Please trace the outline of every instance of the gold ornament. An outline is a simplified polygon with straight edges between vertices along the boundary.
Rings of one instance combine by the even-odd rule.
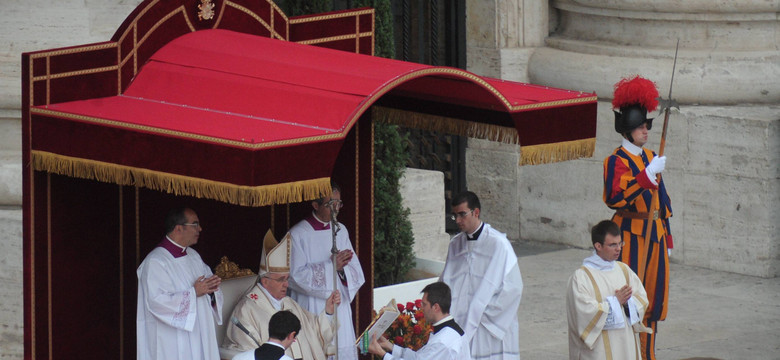
[[[237,264],[229,260],[227,256],[223,256],[220,261],[220,264],[217,265],[215,269],[215,274],[223,280],[251,275],[255,275],[253,271],[249,269],[240,269]]]

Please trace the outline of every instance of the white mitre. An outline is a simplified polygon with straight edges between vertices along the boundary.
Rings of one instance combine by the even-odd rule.
[[[264,238],[260,264],[258,275],[263,275],[266,273],[290,273],[291,236],[289,232],[283,237],[281,241],[277,243],[276,239],[269,228]]]

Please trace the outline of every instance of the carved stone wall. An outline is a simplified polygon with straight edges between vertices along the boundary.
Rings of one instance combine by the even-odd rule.
[[[676,100],[689,104],[733,104],[754,103],[775,104],[780,103],[780,30],[777,14],[780,5],[779,1],[745,0],[718,2],[703,0],[685,1],[663,0],[641,1],[587,0],[555,0],[550,2],[555,21],[545,46],[534,53],[529,64],[529,79],[533,82],[552,86],[595,91],[601,96],[611,97],[612,86],[620,77],[638,73],[656,81],[665,95],[668,90],[676,43],[679,39],[679,50],[674,90]]]
[[[466,174],[468,189],[477,194],[480,199],[481,207],[480,218],[498,230],[505,233],[510,240],[518,240],[521,236],[519,217],[520,206],[518,192],[520,150],[518,146],[470,138],[466,154]]]
[[[407,168],[403,176],[399,181],[401,187],[400,191],[403,201],[403,206],[410,209],[409,219],[412,225],[413,234],[415,239],[413,248],[416,257],[426,259],[442,261],[446,260],[450,236],[445,231],[445,215],[450,213],[448,204],[445,204],[444,174],[439,171],[426,170]]]
[[[528,82],[527,74],[525,70],[534,48],[544,45],[544,40],[547,36],[548,12],[548,6],[546,1],[531,0],[467,0],[467,26],[467,64],[468,70],[484,76]]]

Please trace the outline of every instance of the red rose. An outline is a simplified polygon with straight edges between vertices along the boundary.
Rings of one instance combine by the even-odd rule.
[[[422,329],[420,325],[415,325],[413,328],[413,332],[415,335],[419,335],[422,331]]]
[[[394,344],[399,345],[403,344],[403,337],[399,336],[396,336],[394,340]]]
[[[404,305],[400,304],[397,304],[397,305],[399,312],[403,312],[405,310]]]
[[[414,314],[416,320],[421,320],[424,316],[425,315],[421,312],[416,312],[415,315]]]
[[[406,307],[406,309],[410,310],[410,311],[414,309],[415,304],[411,302],[407,302]]]
[[[417,299],[415,302],[415,304],[418,308],[422,308],[422,301],[421,299]]]

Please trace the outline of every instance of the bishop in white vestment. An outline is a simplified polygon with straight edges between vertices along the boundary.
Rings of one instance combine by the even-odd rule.
[[[641,323],[648,304],[646,292],[638,276],[625,264],[615,260],[619,257],[622,244],[619,227],[610,220],[606,220],[593,227],[592,234],[595,250],[593,255],[585,259],[582,266],[570,277],[567,288],[567,314],[569,331],[569,352],[571,360],[586,359],[614,359],[637,360],[641,359],[638,332],[652,332]]]
[[[282,310],[288,310],[300,320],[301,328],[296,340],[284,352],[293,359],[316,360],[327,360],[328,347],[337,329],[334,317],[328,314],[332,314],[336,304],[340,302],[340,295],[334,291],[325,309],[317,315],[306,310],[286,295],[289,277],[289,268],[290,238],[289,233],[277,244],[270,229],[264,240],[260,269],[260,281],[247,291],[234,308],[232,316],[250,333],[246,333],[233,322],[227,325],[223,347],[227,349],[245,351],[254,349],[269,340],[269,321],[274,314]]]
[[[325,308],[326,300],[334,289],[334,269],[331,256],[332,241],[331,218],[331,209],[341,209],[340,191],[334,187],[331,196],[311,202],[315,210],[312,215],[301,221],[290,229],[292,240],[290,283],[290,296],[302,307],[313,313],[319,313]],[[342,267],[336,282],[342,300],[337,311],[339,360],[357,360],[356,338],[350,304],[365,281],[361,265],[353,250],[348,231],[343,224],[339,223],[336,241]]]
[[[137,315],[137,360],[177,360],[219,360],[218,344],[216,340],[215,323],[221,323],[222,293],[218,288],[220,280],[202,260],[198,253],[189,246],[196,243],[201,229],[197,215],[190,209],[179,209],[171,212],[166,220],[167,237],[149,253],[137,270],[138,282]]]
[[[467,191],[453,198],[452,205],[453,217],[462,231],[451,239],[445,266],[440,279],[452,288],[452,315],[457,323],[461,324],[470,344],[472,358],[482,360],[519,359],[519,331],[517,315],[522,293],[523,285],[516,255],[505,234],[498,231],[487,224],[479,220],[480,209],[479,200],[475,194]]]

